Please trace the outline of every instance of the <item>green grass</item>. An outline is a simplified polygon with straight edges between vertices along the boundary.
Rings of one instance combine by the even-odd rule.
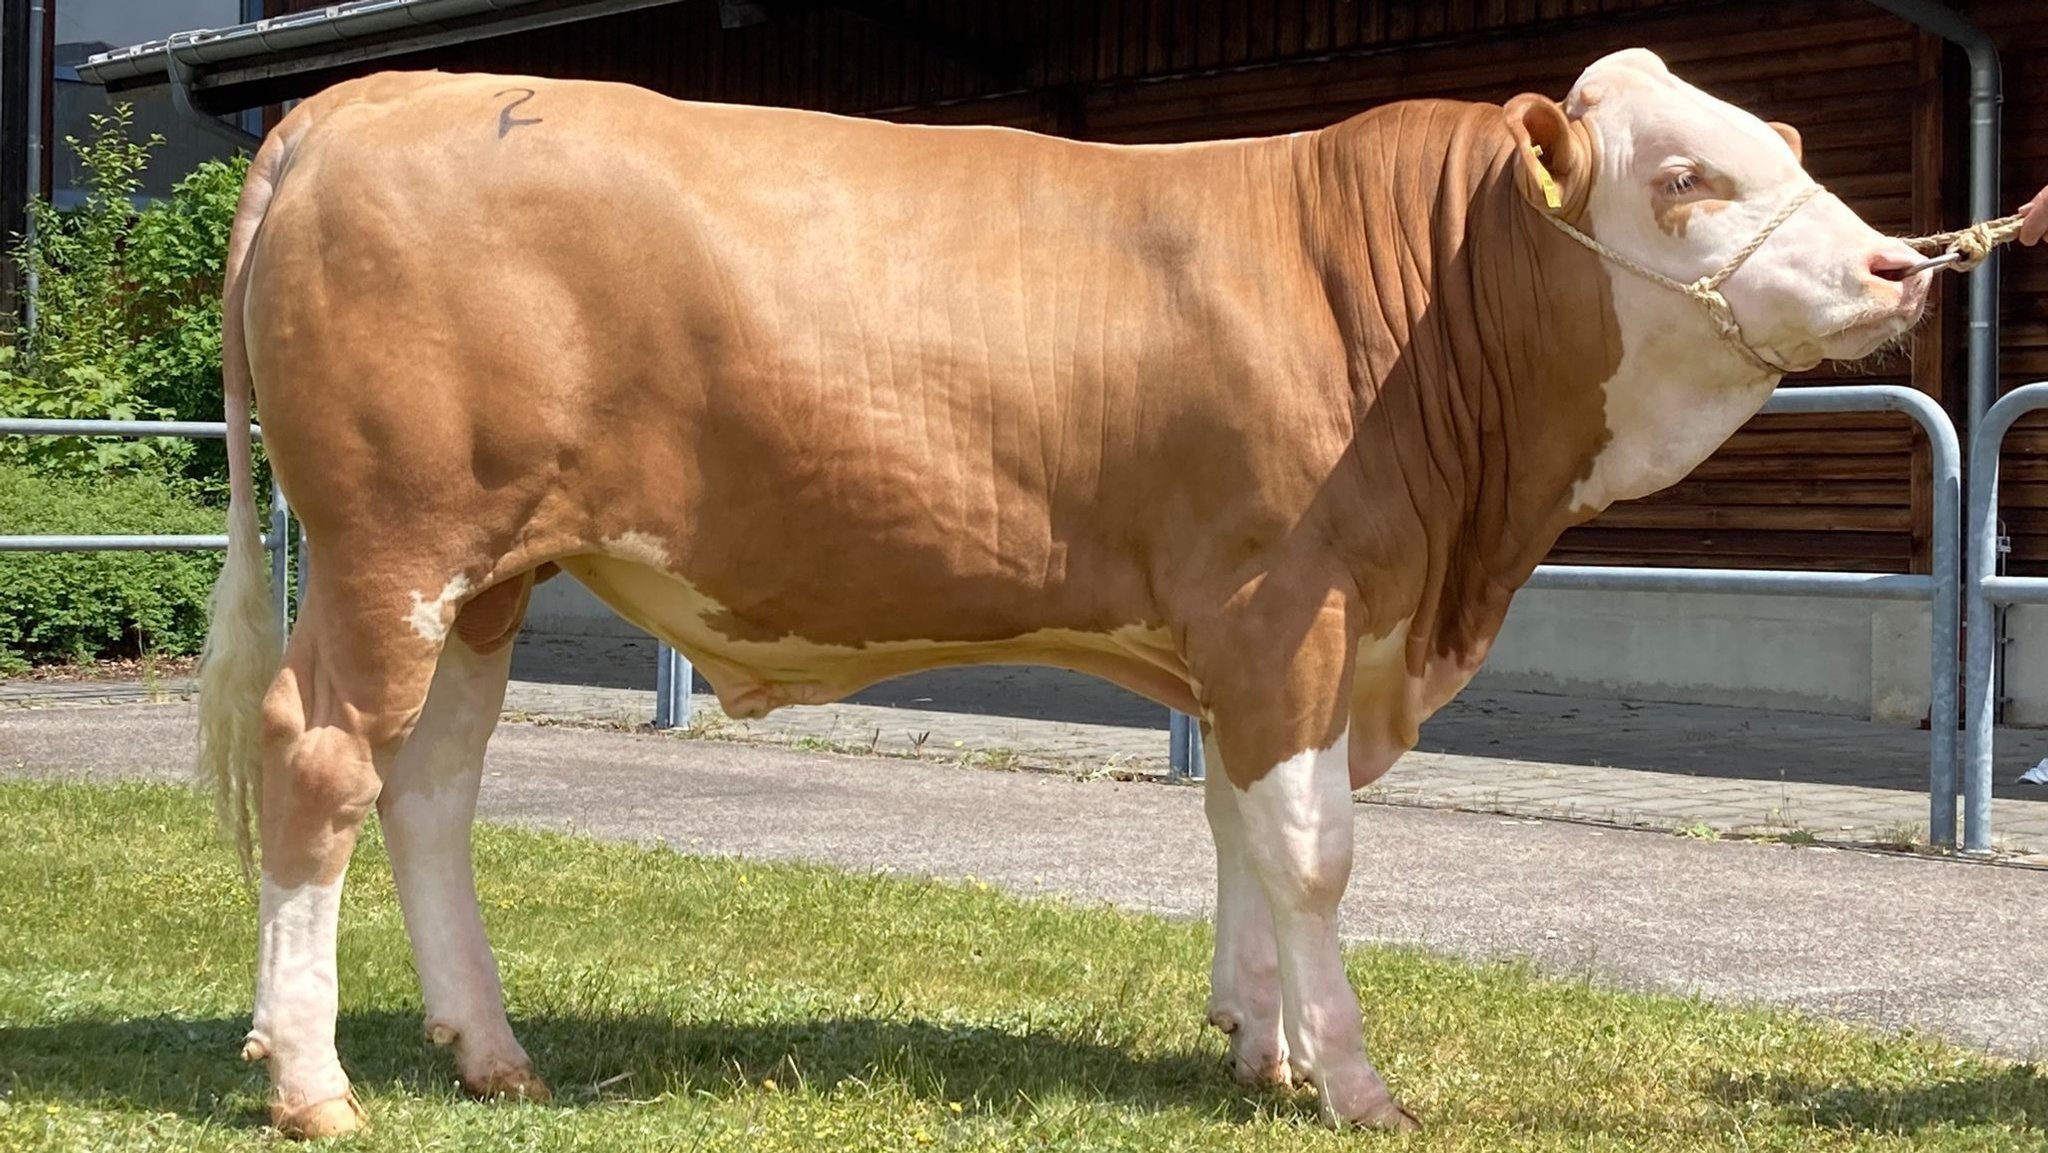
[[[1430,1130],[1414,1139],[1323,1132],[1306,1092],[1240,1092],[1221,1070],[1222,1039],[1202,1025],[1209,928],[1002,894],[977,883],[943,884],[682,855],[490,828],[477,838],[483,894],[518,1030],[559,1099],[548,1106],[470,1103],[456,1091],[450,1058],[421,1040],[417,991],[381,846],[367,838],[351,878],[342,942],[341,1052],[374,1119],[361,1150],[1212,1149],[1650,1150],[2038,1150],[2048,1145],[2048,1085],[2038,1073],[1921,1038],[1883,1038],[1823,1022],[1608,991],[1512,965],[1474,966],[1400,950],[1357,950],[1350,971],[1368,1003],[1369,1052]],[[261,1072],[236,1061],[251,990],[252,904],[198,797],[170,787],[1,784],[0,802],[0,1149],[225,1149],[263,1146]]]

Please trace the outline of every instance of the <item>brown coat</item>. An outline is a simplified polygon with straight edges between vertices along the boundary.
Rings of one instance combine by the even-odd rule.
[[[258,158],[276,186],[247,257],[246,339],[270,453],[320,552],[317,605],[396,623],[461,580],[472,597],[457,630],[474,641],[508,631],[528,573],[553,562],[692,658],[734,714],[833,700],[885,676],[958,661],[1032,661],[1083,669],[1192,714],[1243,701],[1217,732],[1231,777],[1247,784],[1285,755],[1325,744],[1351,713],[1359,777],[1377,776],[1480,662],[1515,589],[1576,514],[1565,505],[1605,439],[1600,389],[1621,355],[1598,259],[1537,219],[1516,183],[1515,143],[1496,106],[1430,102],[1374,110],[1317,133],[1183,146],[1110,148],[997,129],[908,127],[792,111],[690,104],[607,84],[427,74],[380,76],[340,86],[296,108]],[[1343,691],[1350,645],[1400,631],[1402,652]],[[405,647],[420,638],[388,627],[356,631]]]

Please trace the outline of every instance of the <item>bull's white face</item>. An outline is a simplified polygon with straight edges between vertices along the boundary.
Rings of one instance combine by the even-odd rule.
[[[1722,334],[1700,300],[1606,260],[1621,358],[1612,377],[1603,382],[1606,443],[1572,492],[1571,507],[1584,514],[1659,490],[1683,478],[1756,413],[1785,370],[1802,371],[1828,359],[1855,360],[1871,354],[1918,322],[1934,272],[1903,275],[1921,257],[1864,223],[1834,195],[1821,190],[1784,219],[1720,286],[1749,353]],[[1559,213],[1608,250],[1684,285],[1714,274],[1760,236],[1785,207],[1814,186],[1800,164],[1797,134],[1708,95],[1673,76],[1654,53],[1637,48],[1607,56],[1587,68],[1562,104],[1535,93],[1518,96],[1504,107],[1509,127],[1523,148],[1522,190],[1544,211],[1548,198],[1533,191],[1544,181],[1561,194]]]
[[[1566,116],[1582,125],[1593,158],[1583,224],[1601,242],[1674,279],[1689,282],[1714,272],[1754,238],[1789,201],[1814,183],[1801,166],[1796,131],[1768,123],[1679,79],[1651,51],[1635,49],[1607,56],[1586,69],[1563,104]],[[1828,359],[1855,360],[1870,354],[1918,322],[1933,272],[1902,275],[1920,256],[1870,227],[1833,194],[1823,190],[1806,203],[1742,263],[1722,288],[1748,343],[1776,363],[1801,371]],[[1692,311],[1696,319],[1672,316],[1670,320],[1697,332],[1699,306],[1674,292],[1639,282],[1625,286],[1631,296],[1649,292],[1673,299],[1644,304],[1655,313]]]

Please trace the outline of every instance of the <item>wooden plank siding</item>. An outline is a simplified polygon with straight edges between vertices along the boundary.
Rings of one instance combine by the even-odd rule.
[[[419,54],[406,65],[608,77],[689,98],[790,105],[915,122],[1000,124],[1105,141],[1181,141],[1318,127],[1380,102],[1426,96],[1500,101],[1527,89],[1561,96],[1583,65],[1604,52],[1640,43],[1659,52],[1684,76],[1738,104],[1802,130],[1809,170],[1879,228],[1907,234],[1965,222],[1964,63],[1958,52],[1861,0],[1287,0],[876,0],[856,6],[772,4],[767,24],[722,30],[716,5],[703,0]],[[1567,533],[1553,561],[1925,571],[1930,527],[1924,441],[1903,415],[1759,417],[1683,483]],[[2048,27],[2037,0],[1978,0],[1961,6],[2006,48],[2007,204],[2048,182]],[[1878,380],[1915,385],[1959,413],[1963,404],[1962,277],[1942,276],[1933,314],[1904,351],[1862,367],[1828,366],[1791,384]],[[2005,382],[2048,379],[2048,255],[2006,261]],[[2014,571],[2048,571],[2048,469],[2016,461],[2006,492],[2018,549]],[[2015,435],[2017,454],[2048,458],[2048,418]],[[315,0],[273,0],[273,9],[321,7]]]

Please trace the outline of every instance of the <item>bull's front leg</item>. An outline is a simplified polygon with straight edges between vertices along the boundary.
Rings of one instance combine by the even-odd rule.
[[[1240,1084],[1289,1084],[1288,1048],[1283,1031],[1279,970],[1273,919],[1262,883],[1247,852],[1238,791],[1229,781],[1220,754],[1205,728],[1206,757],[1205,808],[1216,848],[1217,890],[1214,951],[1208,1021],[1229,1036],[1231,1074]]]
[[[1340,735],[1332,745],[1291,755],[1242,791],[1239,800],[1248,852],[1271,906],[1277,942],[1284,1023],[1293,1066],[1318,1087],[1326,1117],[1334,1123],[1396,1129],[1418,1128],[1412,1116],[1397,1103],[1364,1053],[1361,1009],[1343,969],[1338,911],[1352,864],[1353,810],[1346,739]]]
[[[1347,740],[1354,646],[1348,625],[1350,606],[1333,593],[1322,613],[1288,630],[1261,619],[1220,627],[1204,647],[1213,660],[1191,650],[1195,671],[1206,687],[1223,777],[1236,804],[1242,848],[1270,909],[1277,958],[1285,1041],[1293,1071],[1316,1086],[1326,1120],[1338,1125],[1412,1131],[1420,1126],[1398,1103],[1365,1055],[1360,1007],[1343,969],[1338,912],[1352,865],[1354,811]],[[1273,652],[1274,639],[1298,638],[1282,652]]]

